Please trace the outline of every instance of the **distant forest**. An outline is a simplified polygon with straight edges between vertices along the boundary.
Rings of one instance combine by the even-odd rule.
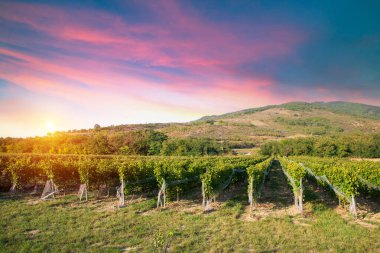
[[[228,153],[229,149],[227,145],[223,146],[215,140],[203,138],[169,139],[167,135],[157,131],[149,129],[138,130],[125,132],[116,132],[96,130],[85,133],[59,133],[51,134],[45,137],[23,138],[0,138],[0,152],[11,153],[40,153],[63,154],[97,154],[108,155],[112,154],[117,155],[174,155],[178,156],[187,155],[193,156],[212,155],[218,155]]]
[[[296,155],[306,155],[328,157],[355,157],[376,158],[380,158],[380,134],[359,134],[355,135],[343,135],[319,137],[304,138],[286,139],[279,141],[272,141],[264,143],[261,147],[261,153],[264,155],[281,155],[285,156]]]
[[[119,155],[153,155],[176,156],[193,156],[216,155],[234,154],[233,148],[251,148],[229,143],[228,141],[221,142],[215,139],[203,138],[181,138],[183,139],[170,138],[161,132],[150,129],[144,129],[129,131],[106,131],[99,129],[95,129],[85,133],[55,133],[44,137],[22,138],[0,138],[0,152],[5,153],[39,153],[62,154],[72,154]],[[260,148],[260,153],[264,155],[307,155],[332,157],[336,156],[341,157],[361,157],[376,158],[380,157],[380,134],[358,134],[310,137],[306,138],[285,139],[274,141],[269,141],[262,144]]]

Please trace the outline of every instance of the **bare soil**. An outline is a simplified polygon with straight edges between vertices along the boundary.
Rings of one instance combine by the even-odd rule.
[[[298,213],[294,205],[294,200],[292,191],[286,180],[285,176],[282,171],[280,165],[278,161],[274,161],[270,172],[268,177],[264,184],[261,195],[258,199],[251,210],[249,206],[246,207],[244,213],[241,218],[247,221],[257,221],[269,217],[273,217],[294,216]]]

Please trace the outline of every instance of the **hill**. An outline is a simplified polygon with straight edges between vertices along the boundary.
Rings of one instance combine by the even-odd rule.
[[[335,101],[333,102],[315,102],[311,103],[303,102],[291,102],[283,104],[277,105],[270,105],[262,107],[256,108],[252,108],[220,115],[206,116],[198,120],[202,121],[206,120],[212,120],[224,118],[237,116],[245,114],[252,114],[263,111],[275,108],[281,108],[296,111],[324,110],[336,113],[375,119],[380,120],[380,107],[377,106],[355,103],[339,101]]]
[[[350,138],[360,135],[367,135],[367,139],[373,138],[367,134],[380,133],[380,107],[368,105],[343,102],[317,102],[313,103],[299,102],[292,102],[279,105],[272,105],[223,114],[203,117],[198,120],[186,123],[142,124],[124,125],[101,127],[97,125],[92,129],[73,130],[65,132],[60,132],[44,137],[20,139],[10,138],[0,138],[0,152],[42,152],[113,154],[117,153],[146,154],[162,154],[164,149],[170,154],[197,154],[201,153],[211,154],[223,152],[227,149],[233,149],[239,153],[251,153],[251,148],[258,147],[265,142],[272,140],[286,139],[300,137],[323,136],[341,136]],[[194,148],[198,151],[189,151]]]
[[[274,139],[290,137],[318,135],[318,136],[345,133],[349,134],[356,133],[369,133],[378,132],[380,128],[380,107],[376,106],[345,102],[316,102],[312,103],[300,102],[292,102],[279,105],[271,105],[218,115],[208,116],[203,117],[198,120],[185,124],[175,124],[167,125],[159,130],[170,136],[177,137],[207,137],[219,139],[225,139],[233,141],[255,141],[265,139]]]

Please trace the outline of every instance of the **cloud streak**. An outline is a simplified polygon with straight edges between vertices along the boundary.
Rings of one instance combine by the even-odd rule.
[[[65,128],[73,128],[75,120],[85,116],[77,113],[74,108],[85,108],[87,120],[80,127],[90,127],[103,117],[108,119],[104,124],[159,121],[187,121],[206,114],[223,112],[291,100],[317,99],[318,94],[326,95],[322,85],[316,85],[307,91],[294,88],[291,94],[282,91],[292,90],[287,81],[283,82],[278,65],[287,62],[302,62],[294,55],[309,41],[310,33],[293,22],[261,21],[248,22],[242,21],[220,22],[204,15],[187,3],[172,1],[147,1],[135,3],[139,18],[134,17],[133,12],[112,12],[95,6],[79,6],[13,2],[0,2],[0,21],[2,25],[0,40],[0,78],[12,86],[22,87],[38,99],[42,97],[59,107],[61,111],[76,118]],[[12,102],[11,109],[0,109],[12,122],[12,114],[22,115],[27,114],[16,106],[17,102]],[[8,93],[14,101],[25,102],[24,91]],[[28,103],[38,115],[38,103],[29,96]],[[313,91],[316,96],[307,96],[308,91]],[[343,97],[330,94],[333,99]]]

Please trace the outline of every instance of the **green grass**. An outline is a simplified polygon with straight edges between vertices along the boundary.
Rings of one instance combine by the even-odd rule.
[[[129,248],[134,248],[133,252],[158,252],[155,243],[161,245],[168,237],[170,242],[169,252],[271,252],[275,251],[286,252],[378,252],[380,248],[380,228],[365,228],[349,220],[345,220],[333,210],[319,203],[308,203],[310,212],[302,221],[310,225],[305,226],[293,222],[297,217],[286,216],[279,218],[272,217],[253,222],[241,220],[241,216],[245,209],[245,199],[242,193],[224,202],[218,210],[205,214],[201,212],[178,211],[171,207],[165,210],[159,211],[154,210],[155,204],[154,199],[145,200],[120,209],[105,208],[113,203],[109,199],[100,202],[78,203],[76,196],[66,196],[52,201],[32,203],[30,199],[20,199],[16,200],[4,199],[0,200],[0,226],[3,230],[0,234],[0,252],[119,252]],[[33,230],[38,232],[33,235]]]

